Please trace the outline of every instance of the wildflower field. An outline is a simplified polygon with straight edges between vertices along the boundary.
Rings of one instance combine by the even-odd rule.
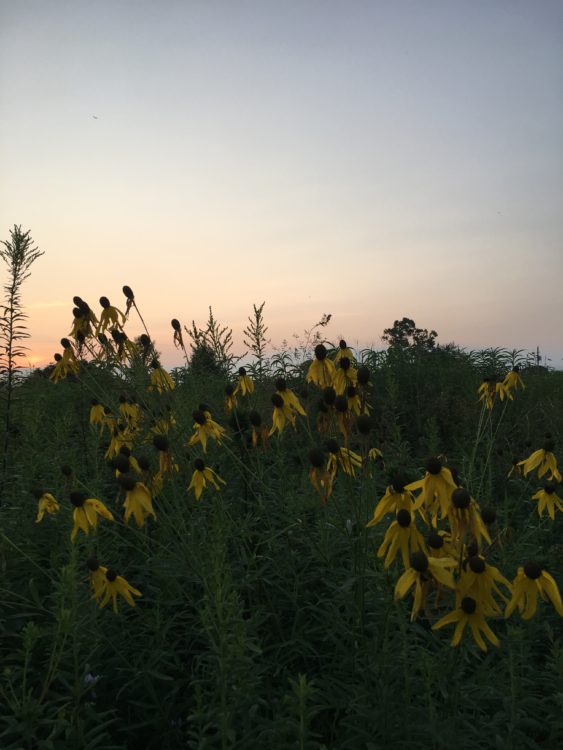
[[[102,296],[95,306],[77,296],[53,366],[17,380],[8,361],[2,380],[3,467],[1,480],[0,745],[3,749],[218,748],[557,748],[563,746],[563,541],[563,493],[558,465],[563,427],[563,373],[537,366],[520,351],[490,350],[471,353],[435,342],[436,333],[418,329],[407,318],[386,331],[386,351],[356,350],[330,332],[335,325],[327,315],[296,344],[268,354],[264,306],[255,306],[245,333],[248,350],[242,360],[232,354],[231,332],[212,316],[202,328],[172,318],[170,336],[185,364],[170,373],[160,366],[159,349],[132,289],[125,287],[119,305]]]

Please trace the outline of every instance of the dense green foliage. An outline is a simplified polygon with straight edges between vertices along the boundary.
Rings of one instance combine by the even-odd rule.
[[[386,570],[375,554],[388,524],[366,530],[366,523],[396,468],[417,479],[428,455],[446,454],[483,506],[494,506],[498,511],[489,557],[511,580],[524,560],[537,557],[563,587],[563,514],[540,519],[530,498],[541,484],[534,478],[506,477],[514,457],[523,458],[540,445],[547,430],[555,437],[557,457],[563,434],[563,372],[522,371],[527,388],[508,403],[495,405],[489,427],[477,446],[474,441],[481,411],[476,393],[483,374],[504,374],[519,354],[496,351],[467,354],[454,347],[408,345],[361,354],[371,371],[374,434],[352,437],[352,448],[379,446],[385,460],[359,479],[339,475],[327,507],[323,507],[308,480],[308,450],[323,440],[315,431],[318,389],[304,383],[302,365],[280,355],[269,363],[252,403],[269,425],[275,370],[288,374],[309,415],[294,433],[289,427],[265,449],[249,445],[248,407],[241,400],[234,416],[223,413],[224,377],[216,370],[206,374],[203,343],[196,368],[175,371],[177,388],[167,396],[147,392],[148,375],[143,367],[127,369],[120,375],[94,364],[55,385],[39,372],[21,384],[1,511],[0,746],[6,750],[86,748],[351,748],[557,748],[563,744],[563,620],[544,602],[532,621],[491,619],[502,646],[482,654],[468,636],[458,648],[450,648],[451,630],[432,631],[425,615],[410,623],[410,601],[393,601],[398,563]],[[92,396],[117,411],[120,394],[135,395],[153,417],[166,413],[167,402],[177,419],[169,438],[180,469],[154,502],[158,520],[140,528],[101,521],[97,533],[71,540],[70,488],[78,486],[104,501],[121,520],[122,495],[104,453],[107,443],[87,421]],[[229,428],[231,439],[222,446],[211,445],[205,460],[228,482],[221,492],[204,493],[199,503],[187,491],[196,450],[185,448],[198,402],[208,403],[215,418]],[[97,608],[89,587],[86,559],[94,553],[143,592],[134,610],[121,601],[119,614]],[[37,486],[53,493],[63,507],[59,514],[35,524]],[[147,456],[155,468],[159,459],[150,439],[133,453]],[[63,476],[61,465],[72,467],[73,479]]]

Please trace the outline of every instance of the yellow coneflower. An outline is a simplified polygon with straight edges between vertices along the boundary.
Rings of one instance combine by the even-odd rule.
[[[119,399],[119,412],[131,429],[136,429],[141,421],[142,417],[142,413],[141,408],[134,398],[128,398],[122,394]]]
[[[122,447],[132,448],[134,436],[128,426],[120,423],[114,425],[111,431],[111,439],[105,454],[105,458],[110,459],[119,453]]]
[[[38,510],[35,523],[40,523],[43,519],[45,514],[54,515],[60,511],[60,505],[52,494],[41,490],[40,490],[35,493],[38,503]]]
[[[540,478],[549,471],[550,475],[547,477],[548,481],[556,480],[560,482],[562,478],[557,466],[557,461],[553,451],[555,447],[555,441],[549,436],[544,443],[543,447],[533,452],[527,459],[518,462],[518,466],[522,466],[524,476],[538,468],[538,477]]]
[[[440,510],[442,519],[446,517],[450,509],[451,497],[451,493],[455,490],[457,486],[449,469],[443,466],[441,461],[438,457],[433,457],[428,459],[425,465],[426,473],[423,479],[408,484],[405,488],[413,492],[421,490],[420,496],[425,507],[432,515],[434,526],[436,523],[439,509]]]
[[[269,432],[268,427],[262,424],[262,417],[256,410],[252,410],[249,414],[249,420],[252,426],[251,443],[253,448],[256,448],[259,442],[260,442],[263,448],[266,448],[268,444]]]
[[[134,293],[130,286],[125,285],[121,288],[126,298],[126,305],[125,318],[127,318],[129,314],[130,310],[135,304],[135,298]]]
[[[99,300],[102,310],[99,323],[97,328],[96,335],[103,333],[109,328],[115,328],[122,329],[123,325],[125,322],[125,315],[115,307],[111,305],[109,299],[103,295]]]
[[[519,374],[520,370],[518,366],[514,366],[510,372],[506,375],[503,381],[503,385],[506,391],[510,392],[513,391],[517,391],[519,387],[525,390],[525,386]]]
[[[318,493],[323,505],[326,505],[329,498],[332,492],[334,476],[332,472],[328,471],[325,467],[325,457],[323,452],[320,448],[314,447],[309,452],[309,458],[311,465],[309,472],[309,478],[314,489]]]
[[[502,381],[498,381],[492,377],[485,377],[478,390],[479,400],[484,402],[485,405],[488,410],[492,410],[497,394],[502,402],[506,398],[513,400],[511,392],[507,389]]]
[[[447,532],[443,530],[432,530],[428,536],[426,542],[428,549],[433,557],[456,557],[458,552],[457,547],[453,546],[451,535]]]
[[[510,478],[513,474],[518,477],[522,477],[522,468],[520,464],[522,463],[520,457],[514,457],[512,460],[511,467],[507,474],[507,478]]]
[[[327,348],[322,344],[318,344],[314,350],[315,357],[310,366],[305,381],[314,383],[322,388],[333,385],[332,384],[335,373],[335,367],[332,361],[327,358]]]
[[[89,417],[89,423],[92,425],[99,425],[100,431],[102,431],[106,425],[106,420],[105,409],[103,405],[99,403],[98,399],[92,399]]]
[[[496,593],[506,604],[509,600],[498,587],[499,582],[512,594],[512,587],[510,583],[495,566],[489,565],[481,555],[475,554],[464,560],[456,594],[458,607],[463,596],[469,596],[476,600],[485,615],[501,615],[501,609],[494,597]]]
[[[152,489],[156,495],[159,492],[165,477],[171,478],[174,473],[179,471],[178,464],[175,462],[170,449],[168,438],[164,435],[155,435],[153,438],[153,445],[159,452],[159,471],[155,476],[153,480],[154,484]]]
[[[344,394],[349,386],[355,386],[357,382],[357,373],[348,357],[342,357],[339,361],[339,366],[336,370],[333,379],[333,384],[337,394],[340,395]]]
[[[151,515],[156,521],[156,515],[153,508],[151,493],[145,484],[136,480],[133,476],[124,474],[120,477],[119,481],[126,493],[124,504],[125,511],[124,516],[124,521],[126,525],[133,514],[136,523],[139,528],[143,527],[146,519]]]
[[[393,479],[392,485],[387,486],[385,493],[376,506],[371,519],[365,526],[371,527],[377,524],[389,513],[396,513],[403,508],[409,511],[418,510],[420,513],[422,502],[421,500],[415,502],[414,496],[406,487],[404,479],[399,475]]]
[[[484,651],[487,651],[487,646],[481,634],[481,631],[493,646],[499,646],[499,640],[487,624],[482,609],[473,597],[466,596],[461,599],[459,607],[443,617],[431,627],[433,630],[441,628],[446,625],[456,623],[456,625],[451,643],[452,646],[458,646],[460,642],[465,627],[469,625],[474,639],[479,648]]]
[[[386,568],[390,566],[400,550],[404,566],[406,570],[410,564],[410,553],[418,550],[425,551],[425,546],[424,541],[414,522],[413,514],[408,510],[403,508],[397,512],[396,517],[387,530],[382,543],[377,553],[378,558],[385,556],[384,567]]]
[[[271,397],[271,401],[273,405],[272,426],[269,432],[269,436],[273,435],[276,430],[280,435],[288,423],[294,428],[296,419],[294,413],[285,403],[281,395],[276,392]]]
[[[348,410],[348,400],[345,395],[337,395],[334,404],[334,409],[338,428],[345,441],[349,439],[355,419],[353,414]]]
[[[115,474],[116,478],[123,474],[129,473],[131,470],[141,475],[141,468],[136,458],[132,455],[130,447],[122,446],[119,451],[119,452],[112,460],[112,467],[116,470]]]
[[[410,553],[410,565],[400,577],[396,583],[394,595],[395,600],[403,599],[414,584],[415,588],[413,607],[411,613],[411,621],[415,620],[424,602],[430,583],[440,584],[451,589],[456,588],[451,570],[456,567],[456,561],[451,558],[437,558],[429,556],[421,550]]]
[[[52,372],[49,377],[52,381],[56,383],[63,379],[69,374],[75,374],[79,371],[80,365],[75,355],[70,342],[66,337],[60,340],[63,347],[63,355],[55,354],[54,357],[56,364]]]
[[[237,405],[237,393],[235,387],[230,383],[225,386],[225,411],[230,414]]]
[[[254,391],[254,383],[250,377],[247,373],[246,368],[240,367],[238,371],[239,375],[238,382],[236,388],[236,393],[240,393],[243,398],[248,394],[252,394]]]
[[[556,488],[555,484],[547,482],[544,487],[532,496],[532,500],[538,500],[537,510],[540,517],[546,509],[550,518],[554,521],[555,515],[555,509],[563,512],[563,503],[556,493]]]
[[[335,476],[338,468],[351,477],[355,477],[357,469],[361,468],[362,464],[361,456],[345,447],[340,447],[335,439],[331,439],[326,443],[329,454],[327,465],[327,471]]]
[[[348,386],[346,390],[346,395],[348,402],[348,409],[358,417],[362,412],[369,413],[370,409],[366,402],[362,409],[362,402],[358,393],[356,386]]]
[[[544,601],[551,601],[558,614],[563,617],[563,605],[557,584],[553,577],[536,561],[530,561],[519,567],[512,585],[513,591],[512,597],[505,611],[505,618],[509,617],[518,606],[523,619],[530,619],[536,613],[538,594]]]
[[[196,500],[199,500],[203,491],[209,484],[216,490],[220,491],[219,483],[224,485],[227,483],[210,468],[206,466],[203,460],[198,458],[194,462],[194,469],[188,491],[193,489]]]
[[[99,603],[100,608],[105,607],[111,599],[114,613],[117,613],[117,599],[118,595],[122,596],[130,606],[135,607],[136,604],[132,596],[132,594],[138,597],[142,596],[141,592],[130,585],[124,577],[120,576],[112,569],[108,569],[105,573],[105,584],[103,593]]]
[[[209,412],[205,410],[199,409],[193,412],[194,423],[193,427],[195,431],[188,441],[188,445],[192,446],[198,443],[202,445],[204,452],[206,452],[207,441],[209,437],[215,440],[220,444],[227,436],[224,428],[222,427],[212,419]]]
[[[462,540],[468,531],[475,539],[479,546],[483,537],[490,544],[491,540],[485,525],[481,517],[478,505],[465,488],[457,487],[451,494],[451,502],[449,507],[448,514],[453,539]]]
[[[185,351],[185,348],[182,333],[181,325],[179,320],[175,318],[171,320],[171,325],[174,331],[173,338],[173,342],[176,348],[180,348]]]
[[[137,344],[129,339],[127,335],[124,331],[116,329],[111,329],[110,333],[117,346],[116,356],[118,361],[124,364],[126,363],[128,358],[132,361],[136,359],[139,355],[139,350]]]
[[[76,295],[73,299],[75,306],[73,310],[73,322],[71,331],[69,335],[76,339],[80,334],[85,338],[94,334],[92,326],[97,326],[98,321],[94,313],[86,302]]]
[[[306,416],[306,413],[297,396],[291,389],[287,387],[287,381],[283,378],[278,378],[275,383],[277,393],[282,397],[284,404],[291,412],[295,412],[302,416]]]
[[[87,565],[89,572],[89,577],[93,592],[94,599],[99,603],[104,596],[106,584],[106,575],[108,568],[100,565],[98,559],[94,556],[87,559]]]
[[[84,492],[74,491],[69,494],[71,502],[74,506],[73,517],[73,527],[71,533],[71,541],[74,541],[79,530],[82,530],[88,536],[91,527],[95,531],[97,527],[98,519],[98,515],[110,521],[114,520],[112,514],[100,500],[93,498],[87,498]]]
[[[160,393],[172,391],[174,389],[175,385],[173,380],[169,373],[162,367],[157,359],[153,359],[151,363],[152,371],[150,377],[150,384],[148,387],[148,391],[155,389]]]
[[[347,358],[351,363],[355,363],[355,358],[353,352],[348,346],[345,340],[341,339],[339,343],[339,347],[334,360],[334,364],[337,365],[343,358]]]

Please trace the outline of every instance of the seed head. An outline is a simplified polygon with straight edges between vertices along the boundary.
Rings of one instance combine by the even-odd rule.
[[[338,443],[335,439],[332,438],[327,441],[326,446],[328,451],[333,454],[337,454],[338,453],[340,449]]]
[[[158,450],[162,452],[168,451],[169,447],[169,443],[168,438],[164,435],[155,435],[153,438],[153,446]]]
[[[479,574],[484,572],[486,565],[484,559],[477,555],[469,557],[468,563],[471,570],[475,573]]]
[[[392,487],[395,493],[403,493],[407,482],[405,477],[400,474],[396,474],[393,478],[391,484]]]
[[[200,425],[203,425],[208,421],[203,409],[199,409],[192,412],[192,416],[195,422]]]
[[[315,356],[318,360],[323,361],[327,356],[327,351],[326,347],[322,344],[318,344],[315,348],[314,350]]]
[[[197,471],[203,471],[205,468],[205,462],[200,458],[198,458],[194,460],[194,466]]]
[[[271,401],[272,403],[275,408],[282,408],[284,403],[283,399],[278,392],[271,395]]]
[[[175,331],[180,332],[181,330],[181,325],[179,321],[179,320],[174,318],[174,319],[171,320],[171,325],[172,327]]]
[[[411,514],[407,509],[402,509],[397,512],[396,519],[398,523],[402,528],[406,528],[410,526],[411,522]]]
[[[86,493],[79,491],[74,491],[70,493],[70,500],[73,505],[78,508],[83,506],[86,499]]]
[[[128,492],[133,490],[135,487],[137,482],[134,476],[124,474],[119,477],[119,482],[124,490]]]
[[[128,300],[130,301],[134,301],[134,295],[133,290],[128,286],[126,285],[122,287],[122,289],[123,293]]]
[[[348,409],[348,404],[347,397],[343,395],[338,395],[335,400],[334,405],[337,412],[341,413],[345,413]]]
[[[281,392],[285,391],[287,388],[287,383],[285,379],[283,378],[278,378],[275,382],[276,389]]]
[[[425,466],[425,470],[432,475],[436,475],[440,474],[442,468],[442,464],[440,460],[436,457],[432,457],[427,460]]]
[[[106,309],[110,307],[110,302],[108,298],[104,296],[100,297],[99,302],[102,308]]]
[[[529,578],[533,580],[537,579],[541,576],[542,572],[542,567],[538,562],[534,561],[528,561],[523,565],[525,575]]]
[[[444,540],[442,536],[438,533],[434,531],[430,533],[427,540],[428,542],[428,546],[433,549],[441,549],[444,545]]]
[[[423,551],[416,551],[410,554],[410,566],[416,571],[420,573],[425,572],[428,568],[428,559],[426,555]]]
[[[363,365],[358,368],[357,374],[358,382],[362,385],[367,385],[370,379],[370,371],[368,367]]]
[[[453,491],[451,497],[453,505],[458,509],[466,509],[469,507],[471,499],[470,493],[464,488],[458,488]]]
[[[474,613],[476,609],[476,602],[474,598],[468,597],[464,597],[461,601],[461,608],[466,614],[470,615]]]

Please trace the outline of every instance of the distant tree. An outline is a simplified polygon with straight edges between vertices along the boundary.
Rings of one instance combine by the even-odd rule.
[[[393,326],[384,330],[382,338],[393,350],[410,350],[415,349],[423,351],[429,351],[434,350],[438,333],[434,330],[429,331],[425,329],[418,328],[413,320],[404,316],[401,320],[395,320]]]

